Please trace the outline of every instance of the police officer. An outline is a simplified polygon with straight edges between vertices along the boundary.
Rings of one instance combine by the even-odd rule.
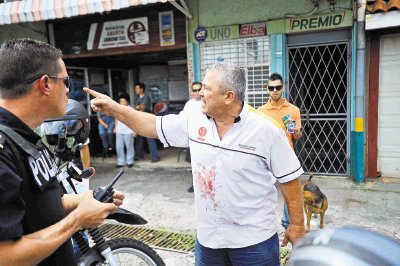
[[[82,227],[89,228],[99,225],[110,212],[122,204],[124,196],[121,192],[114,193],[114,203],[101,203],[94,199],[92,190],[83,195],[63,195],[62,190],[56,178],[59,171],[49,150],[41,143],[40,137],[32,131],[46,119],[64,116],[68,99],[66,95],[69,89],[69,78],[62,57],[61,51],[45,43],[28,39],[4,41],[0,48],[0,131],[0,251],[1,264],[8,265],[74,265],[70,236]]]

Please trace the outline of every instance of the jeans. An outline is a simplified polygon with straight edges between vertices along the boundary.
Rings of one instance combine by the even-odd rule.
[[[232,265],[237,266],[273,266],[280,265],[279,244],[278,234],[276,233],[270,238],[260,243],[250,246],[242,248],[231,248],[213,249],[202,246],[196,239],[195,246],[195,266],[228,266]]]
[[[284,203],[283,208],[284,206],[283,215],[281,222],[282,227],[286,228],[284,229],[286,230],[290,224],[290,220],[288,212],[288,209],[286,203]]]
[[[100,124],[98,125],[99,135],[101,139],[102,143],[104,149],[108,149],[109,147],[114,148],[113,135],[114,123],[111,123],[107,129],[102,125]]]
[[[134,153],[135,155],[134,148],[134,139],[132,135],[133,134],[121,134],[117,133],[116,136],[116,143],[117,163],[118,165],[123,166],[127,164],[133,164],[134,162]],[[126,157],[125,154],[125,146],[126,148]]]
[[[140,158],[144,158],[143,151],[143,140],[146,139],[148,145],[151,158],[151,160],[156,161],[160,160],[160,158],[156,144],[154,139],[141,136],[138,135],[136,139],[137,139],[137,157]]]

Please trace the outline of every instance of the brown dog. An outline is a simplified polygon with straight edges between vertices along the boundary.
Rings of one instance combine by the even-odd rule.
[[[318,186],[311,182],[313,175],[311,174],[307,182],[303,186],[304,209],[307,219],[307,226],[306,228],[307,232],[310,231],[310,222],[312,214],[320,214],[320,228],[323,228],[323,221],[325,212],[328,207],[328,201],[325,195],[321,191]]]

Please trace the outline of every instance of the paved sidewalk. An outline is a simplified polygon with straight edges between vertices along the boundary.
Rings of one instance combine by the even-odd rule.
[[[192,179],[190,169],[190,164],[184,161],[184,155],[182,151],[178,163],[178,154],[180,149],[174,148],[160,149],[161,162],[151,163],[148,154],[145,160],[137,161],[133,168],[126,168],[125,173],[117,183],[116,188],[125,192],[126,196],[124,207],[143,216],[148,222],[147,227],[191,234],[195,234],[194,207],[193,193],[189,193],[185,190],[190,186]],[[355,226],[379,232],[400,241],[400,214],[399,210],[400,200],[400,179],[381,178],[376,180],[370,180],[362,184],[356,184],[350,178],[330,176],[315,176],[312,181],[319,186],[321,190],[328,198],[329,206],[325,216],[324,228],[334,228],[344,226]],[[117,171],[115,168],[116,160],[115,156],[110,158],[98,158],[92,159],[92,164],[97,170],[97,174],[91,181],[91,187],[105,185]],[[168,266],[185,266],[194,264],[194,254],[188,254],[164,251],[159,251]],[[282,197],[279,191],[278,196],[279,203],[276,212],[276,218],[279,236],[282,240],[284,231],[280,224],[282,209]],[[319,218],[312,217],[311,230],[318,230]],[[303,183],[309,177],[304,176],[300,178]]]

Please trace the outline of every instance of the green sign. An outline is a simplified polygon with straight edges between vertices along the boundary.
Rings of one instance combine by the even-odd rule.
[[[268,34],[288,33],[298,33],[312,31],[318,31],[332,29],[336,28],[351,27],[353,23],[353,15],[351,11],[345,11],[347,12],[325,14],[306,17],[299,17],[280,20],[270,21],[267,22]]]
[[[207,28],[207,37],[205,41],[207,42],[234,39],[238,39],[239,37],[239,25],[234,25],[232,26],[223,26],[219,27]]]

